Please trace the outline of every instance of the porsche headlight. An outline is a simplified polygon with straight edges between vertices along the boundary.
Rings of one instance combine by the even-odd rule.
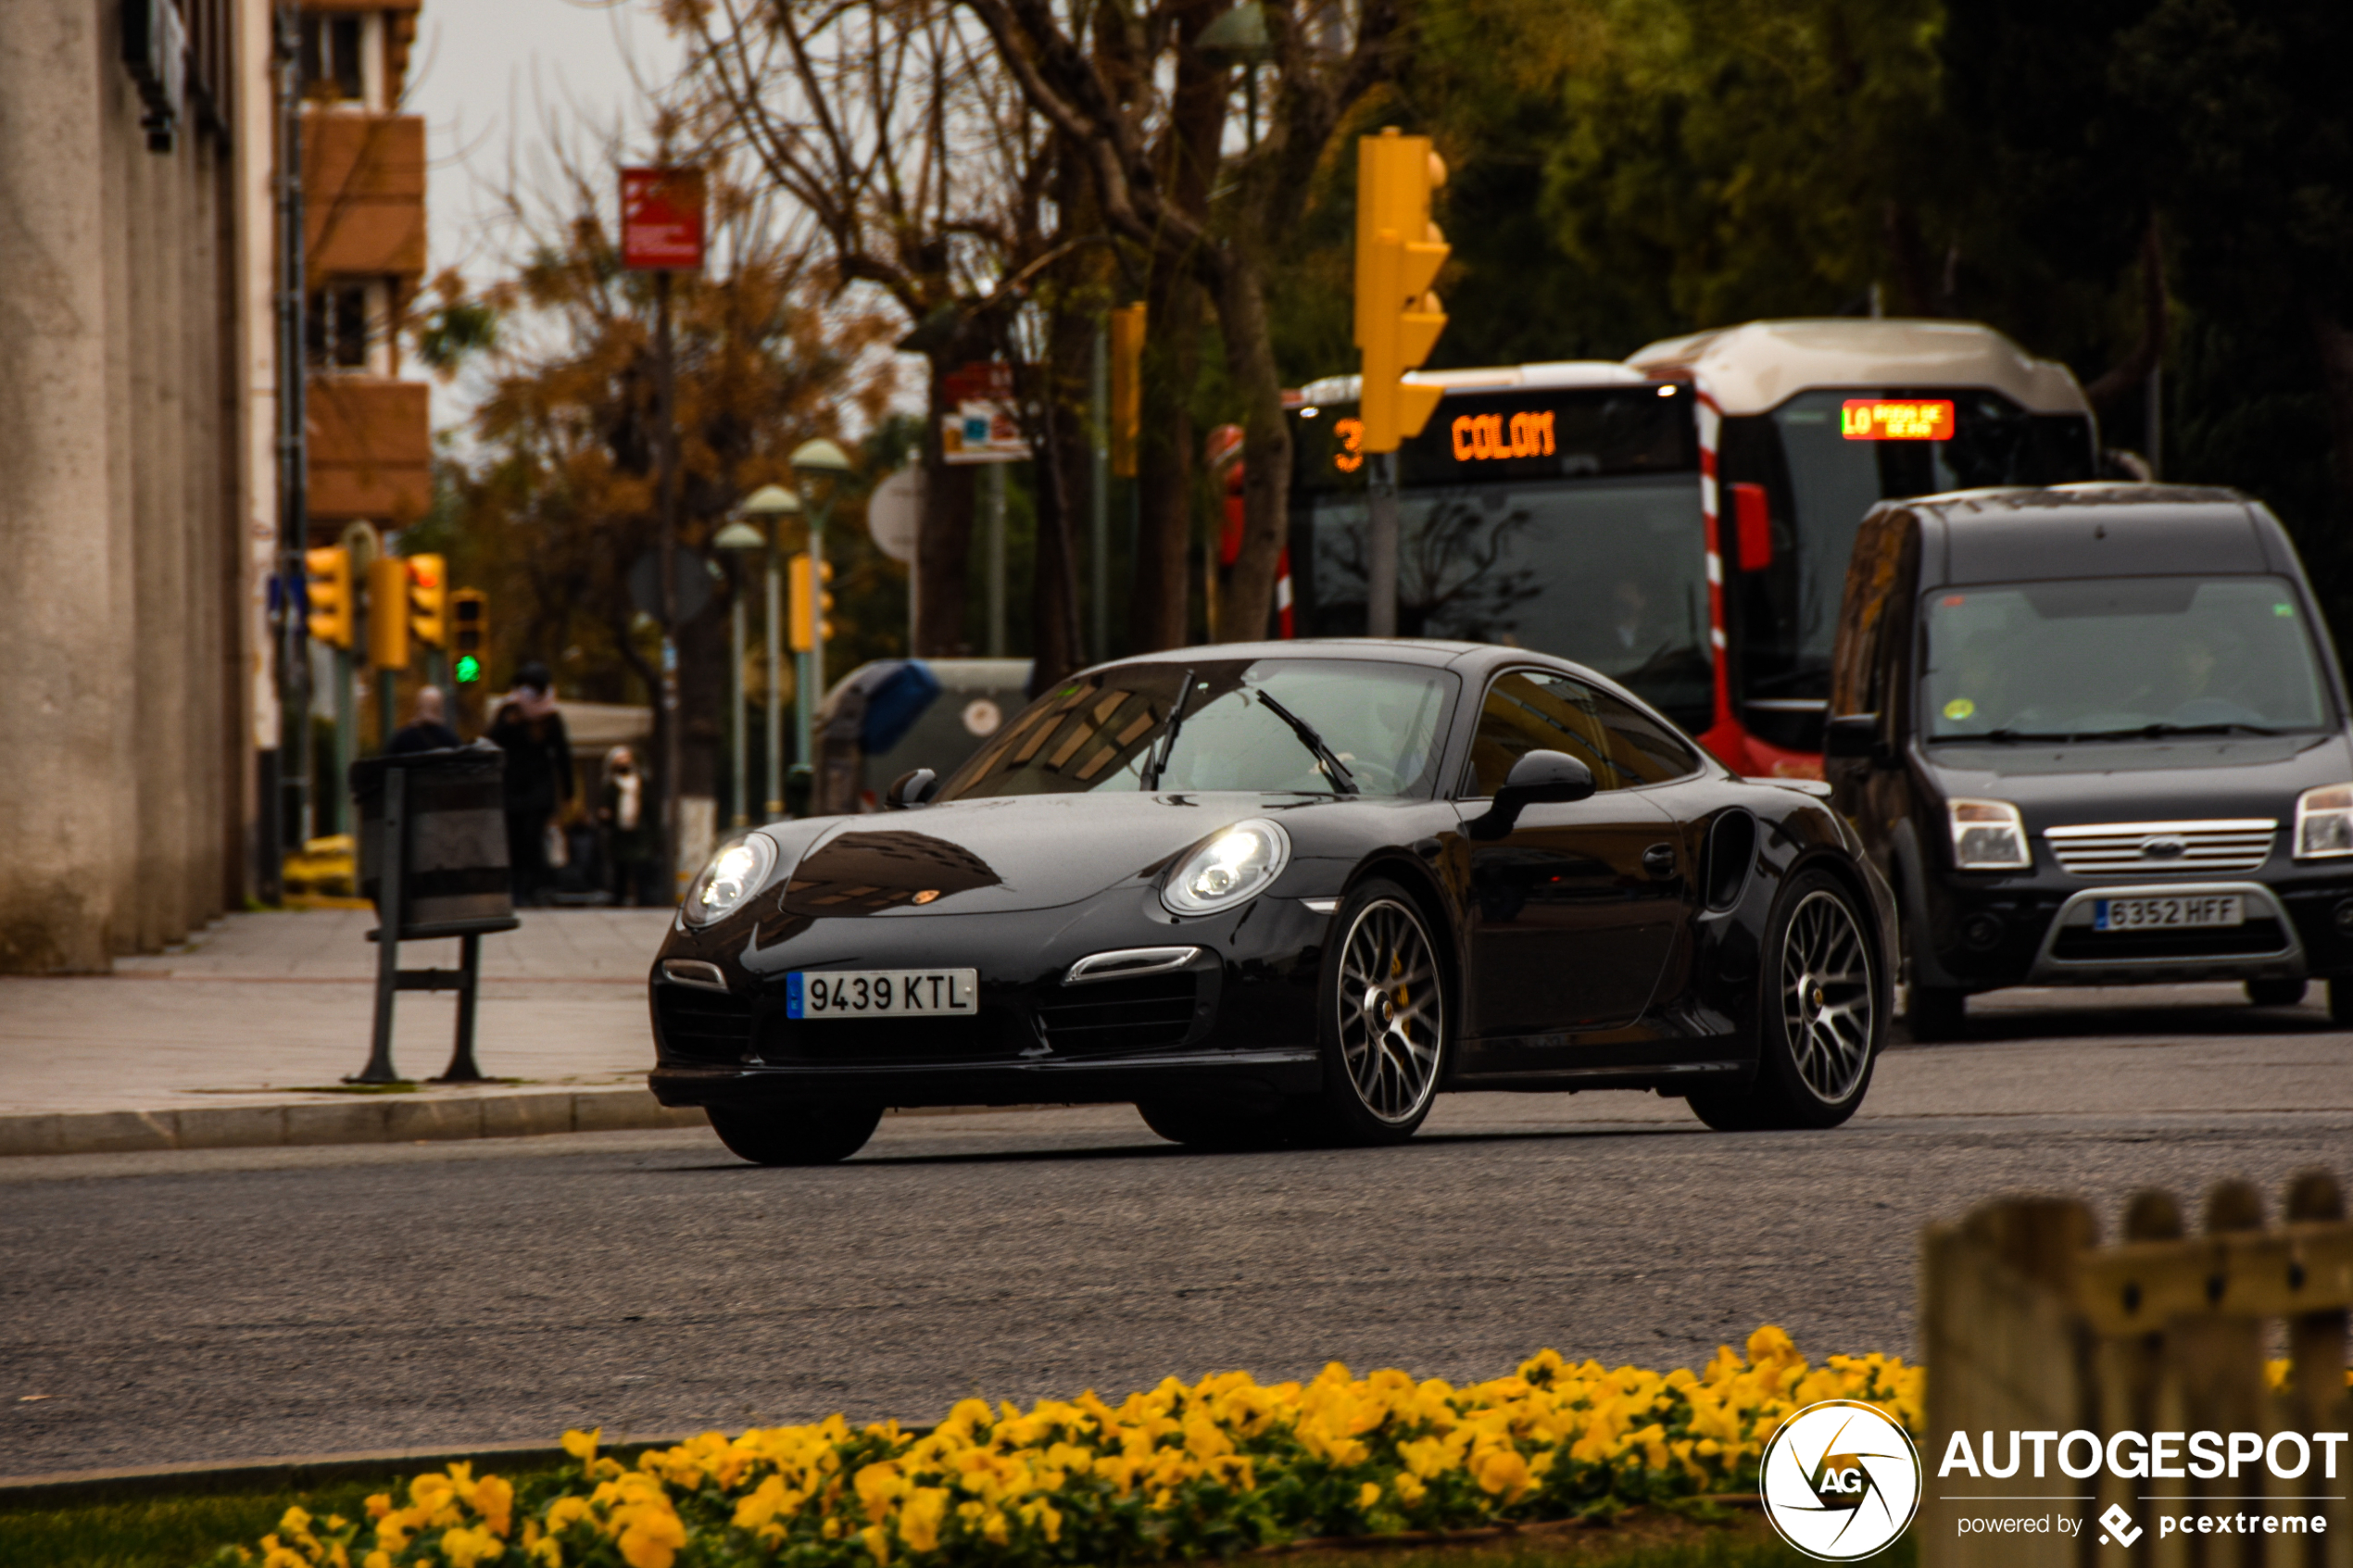
[[[1162,885],[1162,902],[1173,912],[1185,915],[1209,914],[1239,905],[1272,884],[1287,865],[1290,848],[1286,833],[1272,821],[1254,819],[1236,823],[1208,839],[1182,861]]]
[[[2033,859],[2020,815],[2014,804],[1993,800],[1954,799],[1947,803],[1957,866],[1965,870],[2006,870],[2032,868]]]
[[[755,832],[722,846],[689,887],[681,911],[688,924],[707,924],[732,913],[759,889],[774,867],[777,853],[773,839]]]
[[[2298,798],[2295,820],[2295,859],[2309,859],[2353,856],[2353,785],[2330,785],[2309,790]]]

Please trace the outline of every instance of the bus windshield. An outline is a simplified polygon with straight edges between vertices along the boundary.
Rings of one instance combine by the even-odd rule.
[[[1572,659],[1626,684],[1689,730],[1705,730],[1709,719],[1712,673],[1696,451],[1687,396],[1678,389],[1640,385],[1535,393],[1450,394],[1421,433],[1400,450],[1399,634],[1504,644]],[[1360,458],[1348,445],[1351,409],[1327,409],[1299,422],[1291,558],[1298,632],[1310,637],[1365,634],[1367,508]]]
[[[1803,750],[1818,750],[1831,649],[1848,559],[1861,518],[1879,501],[1961,489],[2073,483],[2096,478],[2096,455],[2088,415],[2031,413],[1999,394],[1984,391],[1914,388],[1814,390],[1797,394],[1767,414],[1725,419],[1719,469],[1726,484],[1754,483],[1766,490],[1771,520],[1773,557],[1758,571],[1749,562],[1728,562],[1727,613],[1733,651],[1733,694],[1745,727],[1769,743]],[[1953,403],[1946,439],[1856,439],[1841,415],[1849,402],[1881,399]]]

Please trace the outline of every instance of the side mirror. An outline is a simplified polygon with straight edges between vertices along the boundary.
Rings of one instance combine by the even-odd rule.
[[[1764,571],[1772,564],[1773,551],[1768,493],[1764,485],[1748,483],[1735,483],[1730,486],[1733,501],[1739,571],[1744,573]]]
[[[885,804],[887,809],[905,809],[927,805],[937,792],[938,781],[933,770],[918,768],[902,774],[892,782],[886,792]]]
[[[1596,786],[1592,771],[1580,760],[1561,752],[1539,749],[1526,753],[1514,763],[1504,784],[1495,793],[1489,811],[1468,823],[1466,830],[1474,839],[1490,840],[1507,835],[1527,806],[1538,803],[1573,802],[1593,796]]]
[[[1880,715],[1876,713],[1857,713],[1832,716],[1827,720],[1824,740],[1825,758],[1860,759],[1882,766],[1890,759],[1887,748],[1881,737]]]

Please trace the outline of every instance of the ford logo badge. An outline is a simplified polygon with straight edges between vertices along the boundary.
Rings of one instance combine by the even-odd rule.
[[[2139,851],[2143,858],[2167,859],[2178,858],[2185,853],[2187,846],[2183,839],[2176,836],[2162,835],[2146,838],[2140,843]]]

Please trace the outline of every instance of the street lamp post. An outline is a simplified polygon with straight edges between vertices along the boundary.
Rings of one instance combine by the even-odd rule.
[[[802,444],[792,455],[791,463],[808,521],[811,625],[810,648],[800,656],[801,669],[797,701],[799,760],[812,767],[813,787],[815,706],[823,694],[824,676],[824,619],[823,611],[824,574],[823,533],[840,481],[850,471],[851,464],[837,444],[819,437]]]
[[[743,590],[747,574],[738,567],[731,597],[731,651],[730,678],[732,734],[732,826],[739,830],[749,824],[747,771],[747,710],[744,674],[746,634],[746,613]],[[763,548],[767,543],[760,532],[739,518],[729,522],[713,539],[714,548],[735,554],[740,562],[747,553]]]
[[[739,509],[747,518],[765,521],[769,532],[765,578],[765,633],[767,719],[765,729],[765,821],[775,822],[784,816],[782,694],[781,689],[782,659],[781,613],[782,530],[785,518],[799,513],[800,503],[791,491],[774,483],[761,487],[743,501]]]

